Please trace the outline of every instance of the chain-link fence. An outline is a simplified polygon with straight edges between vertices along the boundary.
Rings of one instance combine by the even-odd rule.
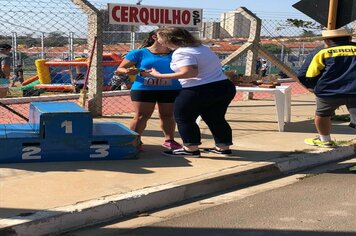
[[[89,105],[89,110],[96,106],[94,114],[113,115],[134,111],[129,96],[129,87],[111,87],[111,81],[115,70],[121,61],[124,54],[133,49],[138,47],[149,32],[157,28],[156,26],[144,26],[110,25],[108,21],[108,13],[106,4],[95,1],[87,1],[96,8],[96,12],[83,8],[78,0],[11,0],[0,0],[1,7],[0,32],[0,43],[7,43],[12,45],[12,69],[14,74],[17,65],[23,65],[25,83],[16,82],[9,92],[6,98],[0,99],[5,104],[26,116],[28,112],[29,102],[34,101],[57,101],[61,100],[76,101],[79,96],[78,92],[84,84],[80,81],[87,72],[88,59],[90,55],[93,35],[98,35],[97,53],[103,54],[95,61],[90,76],[97,80],[89,79],[89,92],[95,102]],[[316,40],[315,36],[320,35],[320,27],[308,28],[297,26],[287,19],[279,20],[264,19],[260,22],[248,18],[245,11],[232,10],[222,14],[218,19],[204,19],[201,29],[189,29],[216,53],[222,61],[224,70],[230,71],[235,77],[250,76],[261,73],[260,61],[266,60],[266,75],[276,75],[280,78],[285,78],[291,73],[297,71],[306,56],[315,48],[324,45],[321,41]],[[0,123],[14,123],[21,122],[20,118],[0,107],[1,118]],[[304,93],[308,92],[298,82],[291,82],[293,94]],[[268,94],[260,93],[253,98],[270,98]],[[236,99],[243,99],[239,94]],[[102,67],[95,64],[102,63]],[[94,18],[100,15],[100,19]],[[44,73],[47,77],[43,78]]]

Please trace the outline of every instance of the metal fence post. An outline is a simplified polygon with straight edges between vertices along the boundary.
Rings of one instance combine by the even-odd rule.
[[[13,57],[13,63],[12,70],[13,68],[13,73],[15,73],[15,68],[17,64],[17,34],[16,32],[12,32],[12,47],[13,53],[12,51]]]
[[[130,46],[130,50],[134,50],[135,48],[136,39],[135,35],[136,37],[135,32],[135,27],[133,26],[131,26],[130,41],[131,42]]]
[[[69,60],[73,60],[74,58],[73,42],[74,34],[73,32],[69,32],[68,43],[68,58]]]
[[[44,51],[44,34],[42,31],[41,36],[41,59],[44,59],[45,58]]]
[[[103,80],[102,55],[103,53],[103,40],[102,19],[101,12],[96,8],[87,0],[71,0],[75,5],[79,6],[84,13],[87,14],[88,20],[88,48],[92,48],[93,41],[95,36],[97,37],[97,44],[95,48],[93,59],[89,76],[88,91],[88,109],[93,116],[102,116],[102,102]]]

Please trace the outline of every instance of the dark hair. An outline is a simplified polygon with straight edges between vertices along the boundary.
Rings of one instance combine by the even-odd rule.
[[[0,44],[0,50],[6,49],[10,49],[13,47],[11,45],[7,44]]]
[[[350,36],[343,36],[345,37],[341,37],[327,38],[327,39],[335,43],[343,43],[350,42],[352,37]]]
[[[138,47],[140,48],[144,48],[149,47],[153,45],[155,41],[152,37],[157,34],[156,33],[157,30],[152,30],[154,31],[149,32],[147,38],[143,40],[140,46]]]
[[[161,28],[157,30],[157,34],[161,37],[166,41],[180,47],[197,47],[201,45],[201,41],[200,40],[195,38],[190,32],[182,28],[172,27],[168,27],[166,28]]]

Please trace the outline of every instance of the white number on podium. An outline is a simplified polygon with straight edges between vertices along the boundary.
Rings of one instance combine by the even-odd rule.
[[[67,121],[67,120],[63,122],[62,121],[61,128],[65,127],[63,128],[65,128],[65,132],[66,134],[70,134],[73,133],[72,126],[72,121]]]
[[[23,151],[22,158],[24,160],[36,160],[41,159],[41,155],[35,155],[38,154],[41,152],[41,148],[40,147],[32,146],[28,146],[30,147],[26,147],[21,150]]]
[[[103,158],[109,155],[108,149],[109,151],[110,146],[106,144],[105,145],[101,144],[96,144],[98,145],[91,145],[90,147],[91,149],[95,149],[95,153],[94,154],[90,154],[89,158]]]

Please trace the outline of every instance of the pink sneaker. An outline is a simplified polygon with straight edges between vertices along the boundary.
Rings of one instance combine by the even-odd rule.
[[[177,142],[174,140],[167,140],[161,145],[164,147],[171,150],[174,150],[182,148],[182,145],[181,145]]]

